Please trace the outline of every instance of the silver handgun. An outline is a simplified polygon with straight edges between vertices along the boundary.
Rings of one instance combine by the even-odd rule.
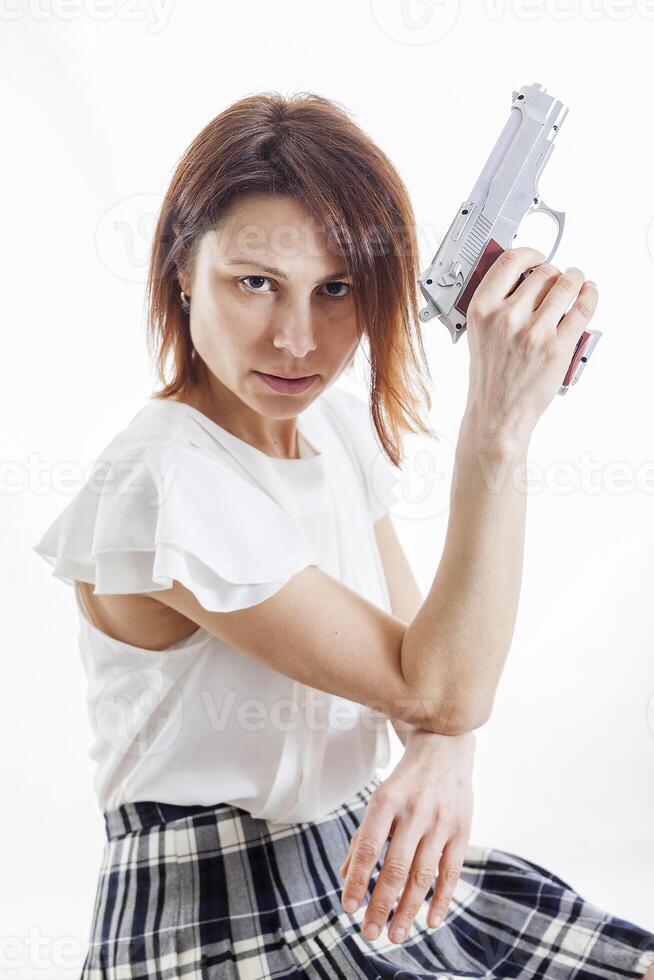
[[[528,214],[544,212],[557,223],[557,238],[545,263],[550,262],[562,238],[565,213],[553,210],[544,203],[538,191],[538,179],[553,149],[554,141],[568,112],[566,105],[547,94],[542,84],[534,83],[513,92],[509,117],[473,189],[461,206],[430,265],[418,278],[419,287],[428,304],[418,314],[424,324],[436,316],[446,325],[455,344],[466,329],[466,313],[471,298],[486,272],[503,251],[511,247],[521,221]],[[602,333],[596,329],[582,332],[558,393],[563,394],[577,382]],[[523,273],[515,287],[526,278]]]

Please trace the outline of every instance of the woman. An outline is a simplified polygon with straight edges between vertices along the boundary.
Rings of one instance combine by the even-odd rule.
[[[96,789],[107,832],[84,978],[171,977],[654,977],[654,935],[598,909],[551,872],[517,855],[469,843],[474,730],[488,719],[513,630],[521,573],[526,496],[509,475],[525,458],[533,427],[557,391],[578,337],[594,313],[596,290],[575,267],[562,274],[533,249],[509,250],[488,271],[468,310],[471,379],[457,446],[447,538],[433,586],[423,602],[389,520],[403,431],[429,432],[418,406],[430,407],[416,307],[417,251],[413,215],[404,185],[386,157],[335,103],[307,93],[287,100],[276,93],[251,96],[229,107],[197,136],[178,165],[162,206],[155,234],[149,277],[149,328],[163,386],[99,455],[100,468],[35,546],[77,595],[97,772]],[[371,409],[334,384],[364,342],[371,364]],[[404,743],[403,759],[383,783],[375,771],[389,762],[388,718]],[[500,487],[488,480],[488,466],[510,466]]]

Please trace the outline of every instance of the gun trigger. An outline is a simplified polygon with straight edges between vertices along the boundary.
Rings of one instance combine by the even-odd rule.
[[[543,264],[549,264],[557,250],[561,240],[563,232],[565,220],[565,212],[556,211],[545,204],[542,198],[536,195],[534,199],[536,206],[530,207],[530,213],[543,213],[548,215],[557,225],[557,236],[550,252]]]

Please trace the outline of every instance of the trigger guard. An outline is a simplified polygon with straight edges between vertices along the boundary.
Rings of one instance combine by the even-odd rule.
[[[542,264],[549,264],[557,250],[561,240],[564,228],[565,218],[565,212],[556,211],[545,204],[543,200],[539,199],[538,206],[532,208],[529,213],[533,214],[540,212],[547,214],[556,222],[558,230],[558,234],[550,253]]]

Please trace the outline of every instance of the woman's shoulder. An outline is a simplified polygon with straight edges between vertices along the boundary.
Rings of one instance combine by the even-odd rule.
[[[115,435],[103,450],[100,456],[113,459],[129,456],[135,458],[141,455],[174,455],[175,451],[181,452],[195,448],[221,448],[221,440],[215,437],[223,430],[209,418],[189,404],[171,399],[160,399],[150,398]],[[225,462],[228,456],[225,452]]]
[[[174,578],[188,586],[208,610],[221,611],[242,607],[277,588],[289,575],[315,561],[311,546],[291,517],[225,449],[218,437],[202,419],[192,418],[181,403],[148,404],[103,448],[86,480],[33,548],[52,566],[54,575],[71,585],[75,579],[95,584],[95,594],[125,594],[169,588]]]
[[[166,481],[166,473],[177,471],[189,481],[214,485],[217,480],[248,483],[253,487],[257,485],[258,457],[265,458],[259,451],[219,425],[201,411],[190,404],[172,399],[149,399],[114,436],[102,449],[94,461],[92,468],[102,474],[110,469],[115,479],[119,472],[135,475],[139,471],[151,481]]]

